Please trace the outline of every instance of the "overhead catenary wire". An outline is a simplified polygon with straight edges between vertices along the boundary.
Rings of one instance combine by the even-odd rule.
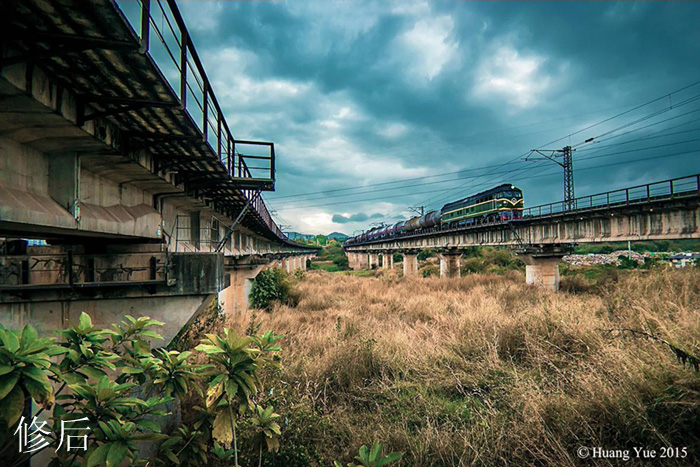
[[[698,85],[700,81],[696,82],[672,92],[646,102],[626,111],[620,113],[565,136],[552,141],[541,146],[543,147],[550,145],[567,138],[615,119],[651,104]],[[602,137],[629,126],[659,115],[666,112],[694,102],[700,98],[700,93],[679,103],[652,113],[630,124],[626,124],[619,128],[606,132],[598,137]],[[467,184],[463,184],[453,189],[446,190],[446,195],[442,196],[435,196],[423,203],[427,205],[449,198],[456,190],[464,188]],[[510,163],[529,154],[529,150],[523,156],[519,156],[511,160]],[[585,140],[589,142],[596,138]]]
[[[371,187],[382,186],[406,183],[413,181],[452,175],[462,172],[478,170],[490,167],[502,167],[503,165],[515,162],[522,156],[519,156],[503,163],[485,166],[477,168],[471,168],[437,174],[378,183],[335,189],[281,196],[271,199],[276,205],[289,204],[299,201],[299,197],[307,197],[313,195],[323,195],[354,190],[363,190]],[[700,81],[690,85],[651,101],[633,108],[568,135],[571,136],[628,113],[644,106],[662,99],[698,84]],[[657,112],[663,112],[683,106],[700,98],[700,94],[691,98],[677,103],[670,108],[655,112],[652,116],[656,116]],[[700,108],[689,112],[640,128],[639,130],[681,117],[700,110]],[[627,134],[638,130],[636,129],[619,135],[615,135],[608,138],[606,140]],[[309,201],[315,199],[323,199],[327,196],[306,199],[305,201]],[[381,190],[368,190],[356,194],[368,193]],[[517,126],[511,128],[520,128],[533,125],[532,123],[527,125]],[[503,130],[495,130],[492,132],[485,132],[481,134],[495,133]],[[279,201],[287,198],[294,198],[289,201]],[[596,111],[580,115],[586,115],[600,112]],[[550,144],[565,138],[564,137],[546,144]],[[553,119],[545,122],[557,121],[561,119]],[[394,189],[402,189],[405,187],[397,187]],[[435,183],[447,182],[447,180],[441,181]]]
[[[274,197],[273,201],[289,198],[299,198],[314,195],[325,194],[377,186],[407,182],[442,176],[452,175],[467,170],[476,170],[479,168],[464,168],[464,169],[436,174],[408,178],[386,182],[358,185],[350,187],[340,188],[310,192],[300,193]],[[472,139],[476,136],[480,136],[537,125],[598,113],[608,110],[612,110],[627,106],[619,106],[609,109],[599,110],[591,112],[542,121],[484,132],[471,134],[461,137],[451,139],[454,141],[468,139]],[[433,148],[450,147],[456,147],[452,143],[445,145],[436,145],[433,143],[426,143],[419,145],[412,143],[409,147],[413,149],[422,146]],[[510,136],[507,139],[523,136],[540,132],[541,131]],[[405,155],[406,150],[401,150],[395,153]],[[493,142],[494,141],[483,141],[478,144]],[[384,155],[390,154],[394,154],[393,152],[385,152]],[[458,146],[461,149],[465,146]],[[495,163],[493,166],[500,165]],[[490,165],[485,167],[492,167]]]
[[[616,162],[608,164],[591,166],[578,169],[580,171],[586,171],[601,168],[615,166],[632,162],[643,162],[645,161],[691,154],[700,154],[700,149],[689,151],[684,151],[675,153],[659,155],[643,158],[638,158]],[[405,194],[395,195],[396,196],[372,198],[360,200],[337,202],[287,208],[288,211],[291,210],[305,209],[318,207],[342,205],[350,203],[354,203],[377,200],[381,200],[397,198],[406,196]],[[591,157],[581,161],[584,162],[591,159],[595,159],[603,157],[607,157],[616,154],[608,154]],[[517,176],[511,180],[516,181],[535,178],[538,176],[526,177]],[[425,194],[444,191],[442,190],[434,190],[430,191],[413,193],[415,195]],[[492,181],[478,183],[474,185],[475,187],[488,186]],[[557,171],[551,173],[554,174],[559,172]]]
[[[525,154],[513,158],[506,162],[475,168],[407,179],[360,186],[301,194],[307,196],[318,194],[338,193],[362,190],[364,191],[332,196],[325,196],[313,199],[322,199],[343,197],[350,198],[371,193],[411,189],[417,186],[435,185],[460,180],[474,180],[483,179],[489,175],[516,174],[515,180],[527,179],[536,177],[522,177],[526,174],[542,167],[535,164],[528,168],[519,167],[501,171],[497,170],[519,161]],[[618,134],[614,133],[659,116],[665,113],[696,101],[700,98],[699,94],[667,108],[661,109],[602,133],[595,138],[596,143],[608,141],[700,111],[697,109]],[[645,148],[638,148],[628,151],[621,151],[593,156],[603,150],[639,141],[672,136],[693,131],[691,130],[662,134],[658,136],[645,135],[635,139],[598,147],[592,146],[579,149],[580,152],[594,150],[586,154],[591,157],[578,157],[576,161],[585,161],[591,159],[682,144],[693,142],[698,140],[689,140],[664,144]],[[291,207],[282,209],[289,210],[307,209],[315,207],[329,206],[378,200],[384,200],[413,195],[443,193],[429,199],[425,204],[430,206],[434,201],[447,197],[456,190],[463,188],[467,184],[463,184],[456,187],[375,198],[350,200],[334,203],[325,203]],[[699,84],[698,81],[673,92],[639,105],[546,144],[551,144],[580,133],[627,114]],[[642,161],[688,154],[694,154],[698,151],[673,153],[591,167],[577,168],[577,171],[590,170],[599,167],[607,167],[635,161]],[[394,186],[414,181],[447,176],[467,172],[468,176],[428,182],[406,186]],[[671,129],[681,127],[698,120],[693,120],[650,134],[653,135],[666,132]],[[488,185],[494,178],[488,181],[472,184],[470,188]],[[389,186],[392,187],[376,190],[366,190],[366,187]],[[281,203],[286,205],[296,203],[298,199]],[[485,173],[474,175],[473,173],[480,170],[489,170]],[[296,197],[301,195],[290,195],[289,197]],[[312,201],[312,198],[301,201]],[[275,200],[287,197],[279,197]]]

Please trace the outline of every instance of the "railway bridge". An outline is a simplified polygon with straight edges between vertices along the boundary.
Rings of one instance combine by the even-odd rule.
[[[403,253],[403,270],[405,275],[417,274],[417,254],[424,249],[435,250],[440,255],[440,276],[453,277],[459,275],[461,249],[474,246],[505,246],[517,252],[526,264],[526,282],[556,291],[559,286],[559,261],[575,244],[603,242],[700,238],[700,174],[690,176],[581,197],[570,203],[560,202],[526,208],[522,219],[471,226],[447,227],[439,225],[432,228],[399,233],[390,238],[383,238],[361,243],[346,243],[345,248],[351,266],[355,269],[377,266],[393,268],[393,252]]]
[[[252,278],[262,269],[278,264],[289,271],[306,267],[307,261],[318,250],[289,240],[273,220],[260,194],[275,187],[275,146],[272,142],[235,139],[174,0],[145,0],[117,2],[113,0],[30,0],[4,3],[0,27],[0,323],[15,328],[29,321],[41,330],[58,329],[85,310],[101,326],[120,320],[124,314],[148,315],[166,322],[163,334],[168,340],[217,297],[229,313],[245,307]]]

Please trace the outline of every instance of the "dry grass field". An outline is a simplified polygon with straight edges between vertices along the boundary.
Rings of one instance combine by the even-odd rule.
[[[400,465],[422,466],[503,465],[619,465],[618,459],[579,460],[576,450],[581,446],[614,449],[652,448],[657,451],[654,465],[700,465],[700,376],[691,367],[682,365],[668,346],[644,338],[626,337],[611,329],[628,328],[650,331],[691,354],[700,354],[700,269],[675,271],[630,272],[593,294],[548,293],[525,285],[523,277],[515,271],[505,275],[473,274],[460,279],[404,278],[391,271],[369,277],[312,271],[294,285],[298,306],[277,305],[271,312],[256,310],[226,318],[226,325],[242,332],[252,327],[284,333],[282,358],[285,366],[280,374],[269,376],[277,390],[269,397],[285,419],[282,451],[265,465],[329,465],[333,459],[349,461],[359,446],[377,439],[386,442],[388,449],[407,453]],[[688,447],[685,459],[658,459],[662,447]],[[646,461],[632,459],[627,465],[651,465]]]

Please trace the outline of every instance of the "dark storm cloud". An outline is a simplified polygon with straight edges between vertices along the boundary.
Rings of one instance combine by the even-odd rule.
[[[333,223],[343,224],[351,222],[362,222],[371,219],[378,218],[382,218],[385,216],[381,213],[377,213],[370,215],[361,212],[349,216],[345,216],[341,214],[334,214],[332,218]]]
[[[360,186],[501,163],[593,123],[700,79],[697,61],[700,51],[700,2],[464,2],[436,0],[425,2],[181,2],[183,13],[236,136],[276,141],[278,152],[277,192],[266,197],[273,208],[298,230],[331,228],[332,222],[353,223],[352,228],[364,228],[368,219],[332,214],[334,207],[318,205],[344,201],[360,213],[380,209],[390,215],[406,215],[406,206],[428,204],[432,209],[491,184],[512,180],[523,189],[530,204],[561,199],[561,171],[554,165],[531,166],[529,171],[480,171],[481,178],[413,188],[410,182],[393,191],[308,201],[290,195]],[[575,156],[577,194],[586,194],[697,171],[697,142],[648,151],[649,142],[620,148],[640,150],[596,159],[595,152],[583,147]],[[580,135],[584,139],[612,128],[612,122]],[[686,134],[657,141],[662,145],[691,139]],[[690,154],[652,159],[648,158],[686,151]],[[700,115],[693,114],[670,123],[676,125]],[[555,144],[576,144],[578,136]],[[661,102],[647,111],[660,109]]]

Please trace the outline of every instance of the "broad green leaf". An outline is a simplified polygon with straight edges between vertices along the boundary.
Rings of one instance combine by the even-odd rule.
[[[31,365],[30,367],[25,367],[21,369],[22,374],[26,377],[28,377],[36,381],[42,385],[46,386],[48,392],[51,390],[51,384],[49,380],[47,375],[40,369]]]
[[[167,456],[174,464],[179,465],[180,465],[180,461],[175,454],[171,451],[165,451],[166,458]]]
[[[0,399],[5,398],[12,390],[15,386],[19,378],[19,372],[13,372],[15,373],[6,374],[0,377]]]
[[[79,319],[79,324],[80,328],[85,329],[89,329],[93,327],[92,322],[90,317],[87,313],[83,312],[82,312]]]
[[[27,323],[23,328],[20,340],[20,345],[23,349],[29,346],[29,344],[38,339],[38,334],[34,327]]]
[[[119,443],[113,443],[106,457],[106,467],[118,467],[124,459],[129,453],[129,449],[125,444]]]
[[[19,385],[15,385],[11,392],[4,398],[0,402],[0,420],[4,420],[7,424],[8,427],[12,427],[19,419],[23,411],[25,402],[24,393]]]
[[[138,425],[144,428],[150,429],[151,430],[157,433],[161,431],[161,427],[159,423],[158,423],[154,420],[145,419],[143,420],[138,421]]]
[[[375,441],[374,442],[370,450],[369,459],[372,460],[376,460],[378,456],[382,449],[382,443]]]
[[[107,455],[110,450],[112,443],[106,443],[101,445],[91,453],[86,461],[87,461],[86,467],[94,467],[99,465],[104,464]]]
[[[52,403],[54,399],[51,385],[45,385],[40,383],[35,380],[31,379],[23,379],[23,385],[24,387],[30,395],[38,404],[42,405],[46,402]]]
[[[0,366],[0,376],[4,375],[13,371],[14,370],[14,366]],[[0,396],[1,399],[3,397],[1,396]]]
[[[4,345],[9,352],[14,353],[19,349],[19,341],[15,333],[11,330],[5,330],[2,332],[0,332],[0,337],[3,341]]]
[[[382,466],[390,463],[395,461],[399,459],[403,456],[403,453],[397,452],[393,452],[383,457],[377,463],[377,467],[382,467]]]
[[[199,345],[195,347],[195,350],[203,351],[209,354],[216,353],[224,353],[226,352],[222,349],[216,346],[207,344],[199,344]]]
[[[80,370],[90,377],[98,380],[103,377],[108,375],[102,370],[91,366],[85,366]]]
[[[147,330],[140,333],[144,336],[153,338],[158,339],[163,339],[163,337],[161,335],[154,331],[150,330]]]

